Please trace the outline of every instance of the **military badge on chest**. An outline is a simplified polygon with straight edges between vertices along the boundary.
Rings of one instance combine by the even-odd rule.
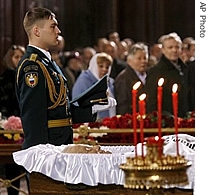
[[[38,83],[38,73],[36,72],[29,72],[25,74],[25,80],[27,85],[32,88],[35,87]]]

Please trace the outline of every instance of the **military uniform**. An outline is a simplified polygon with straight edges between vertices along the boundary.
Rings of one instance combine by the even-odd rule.
[[[16,93],[20,108],[22,124],[24,132],[24,140],[23,147],[24,149],[38,144],[46,144],[48,143],[56,145],[69,144],[73,143],[73,131],[71,125],[71,116],[69,110],[69,103],[68,96],[67,81],[60,69],[54,62],[47,58],[46,55],[36,48],[31,46],[27,46],[26,52],[19,64],[16,71]]]

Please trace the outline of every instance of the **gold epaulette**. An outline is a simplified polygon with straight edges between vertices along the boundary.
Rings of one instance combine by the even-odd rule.
[[[20,70],[23,65],[25,61],[29,60],[30,61],[34,61],[35,62],[37,58],[38,55],[34,53],[32,53],[29,58],[24,59],[18,68],[17,73],[16,83],[18,84],[18,82]]]
[[[65,86],[64,81],[61,75],[58,75],[58,78],[59,76],[61,82],[60,85],[60,90],[58,94],[56,91],[55,86],[53,81],[47,69],[43,63],[38,59],[38,55],[34,53],[32,53],[29,58],[26,58],[21,64],[18,68],[17,75],[17,79],[16,81],[18,85],[19,73],[21,68],[25,61],[33,61],[37,63],[40,67],[46,79],[49,91],[49,93],[50,99],[53,104],[52,106],[48,107],[48,109],[53,109],[60,105],[65,105],[66,103],[66,90]]]
[[[34,61],[35,62],[37,58],[38,55],[33,53],[30,55],[30,56],[29,60],[32,61]]]

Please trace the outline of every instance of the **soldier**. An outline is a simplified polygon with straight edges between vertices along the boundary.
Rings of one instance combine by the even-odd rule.
[[[27,12],[24,18],[23,24],[29,40],[29,43],[26,49],[26,52],[20,61],[16,70],[16,83],[15,87],[20,109],[20,113],[24,134],[24,141],[22,147],[25,149],[35,145],[49,143],[54,145],[71,144],[73,143],[73,131],[71,122],[70,103],[68,96],[67,80],[59,67],[51,58],[50,50],[57,45],[59,41],[58,38],[61,32],[58,26],[58,21],[57,21],[54,13],[45,8],[36,7]],[[107,99],[108,105],[115,106],[115,99]],[[87,115],[92,115],[92,109],[88,109],[83,112]],[[27,183],[29,187],[29,175],[27,172]],[[103,92],[106,94],[106,87]],[[96,99],[100,99],[100,97],[96,97]]]
[[[37,7],[39,8],[34,8],[26,13],[23,24],[29,40],[29,44],[26,49],[26,51],[17,68],[16,75],[16,93],[20,108],[21,116],[20,114],[24,133],[23,149],[39,144],[44,144],[49,143],[54,145],[71,144],[73,143],[73,132],[71,124],[70,102],[68,98],[68,94],[67,81],[58,65],[53,61],[51,59],[50,49],[58,44],[58,37],[61,32],[58,26],[58,21],[57,21],[54,13],[47,9]],[[116,100],[108,98],[107,104],[114,107]],[[84,113],[84,115],[92,115],[91,109],[86,109],[89,111]],[[106,87],[103,92],[106,94]]]
[[[58,27],[58,23],[53,13],[49,10],[42,8],[35,8],[26,13],[23,24],[29,40],[29,44],[26,49],[26,51],[19,64],[16,73],[16,93],[19,103],[21,113],[21,117],[24,134],[23,148],[25,149],[34,145],[41,144],[52,143],[56,145],[73,143],[73,133],[70,119],[71,117],[68,111],[68,102],[66,80],[64,76],[57,65],[51,60],[51,56],[49,52],[50,48],[58,44],[58,36],[61,32]]]

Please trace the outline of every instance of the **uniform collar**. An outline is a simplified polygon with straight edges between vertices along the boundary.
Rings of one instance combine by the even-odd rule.
[[[43,53],[44,53],[47,58],[51,61],[51,56],[50,52],[38,47],[33,45],[28,45],[35,48],[39,50]]]

